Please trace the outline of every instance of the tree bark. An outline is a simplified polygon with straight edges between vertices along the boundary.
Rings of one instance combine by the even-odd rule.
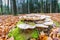
[[[13,7],[14,15],[17,15],[17,9],[16,4],[16,0],[13,0]]]
[[[7,9],[8,13],[6,14],[9,14],[9,0],[7,0],[8,2]]]
[[[3,3],[2,5],[2,0],[0,0],[1,2],[1,16],[3,13],[3,5],[2,7]]]
[[[28,13],[30,13],[30,11],[29,0],[27,0],[28,8]]]

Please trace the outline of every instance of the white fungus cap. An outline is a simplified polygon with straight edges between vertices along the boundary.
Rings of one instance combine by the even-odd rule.
[[[43,24],[36,24],[36,27],[48,28],[49,27]]]
[[[24,29],[28,29],[29,28],[34,29],[35,27],[36,26],[32,26],[27,24],[20,24],[16,26],[20,27],[18,28]]]
[[[45,19],[47,17],[45,15],[41,15],[40,18],[41,19]]]
[[[53,21],[49,21],[51,22],[45,22],[42,24],[47,25],[53,25]]]
[[[49,26],[47,25],[53,25],[53,21],[51,20],[51,16],[44,15],[32,14],[29,15],[29,14],[19,17],[21,18],[21,17],[26,19],[29,20],[39,20],[43,21],[44,18],[44,23],[38,24],[32,25],[34,26],[27,24],[23,23],[25,24],[22,24],[17,25],[19,28],[24,29],[29,29],[27,28],[33,29],[37,27],[48,28]]]

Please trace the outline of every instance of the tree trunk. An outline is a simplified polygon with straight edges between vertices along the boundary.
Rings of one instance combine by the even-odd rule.
[[[7,0],[8,2],[7,9],[8,13],[6,14],[9,14],[9,0]]]
[[[2,5],[2,0],[0,0],[1,2],[1,16],[3,13],[3,5],[2,7],[3,3]]]
[[[27,0],[28,8],[28,13],[30,13],[30,9],[29,2],[31,0]]]
[[[43,13],[43,0],[41,0],[41,13]]]
[[[16,4],[16,0],[13,0],[13,7],[14,15],[17,15],[17,11]]]

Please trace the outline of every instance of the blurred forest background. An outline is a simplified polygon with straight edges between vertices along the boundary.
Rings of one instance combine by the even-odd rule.
[[[7,14],[5,15],[10,14],[14,14],[15,15],[25,13],[23,14],[28,13],[60,13],[60,0],[0,0],[0,15]]]

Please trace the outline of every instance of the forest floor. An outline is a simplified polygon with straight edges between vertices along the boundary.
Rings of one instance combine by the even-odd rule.
[[[58,13],[54,13],[56,14],[45,14],[53,17],[51,18],[55,21],[59,22],[60,24],[60,14]]]

